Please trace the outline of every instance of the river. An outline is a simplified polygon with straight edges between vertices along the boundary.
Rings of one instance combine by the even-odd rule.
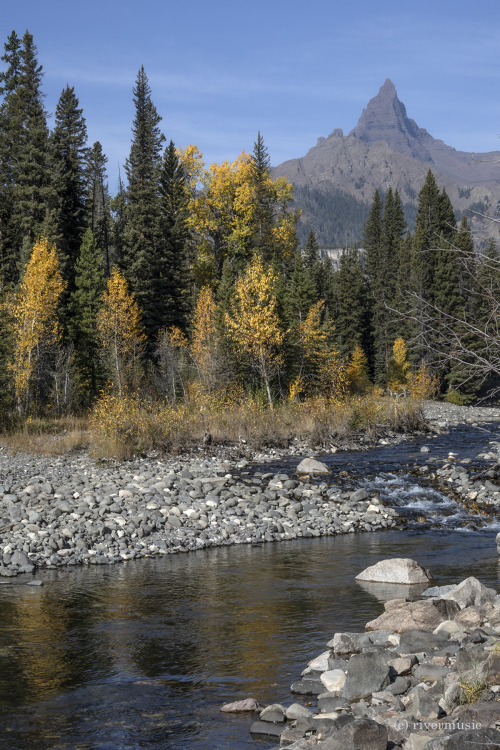
[[[360,630],[383,610],[381,600],[353,580],[359,571],[383,557],[410,556],[431,570],[438,584],[458,582],[470,574],[500,590],[498,558],[494,541],[498,524],[484,526],[409,471],[410,465],[437,462],[452,449],[461,458],[472,459],[493,440],[499,440],[499,428],[491,425],[486,432],[469,426],[430,440],[430,454],[420,454],[421,439],[394,447],[383,446],[368,452],[337,453],[324,459],[349,473],[341,482],[378,490],[383,498],[407,514],[411,529],[212,549],[120,565],[40,572],[41,587],[26,586],[17,578],[0,584],[0,748],[11,750],[163,750],[237,750],[272,747],[272,742],[253,740],[248,731],[254,716],[220,714],[221,703],[252,695],[262,703],[293,701],[289,688],[311,658],[321,652],[336,630]],[[416,514],[432,515],[434,529],[423,529],[411,519]],[[274,468],[282,470],[289,465],[284,461]],[[335,471],[331,481],[341,481]]]

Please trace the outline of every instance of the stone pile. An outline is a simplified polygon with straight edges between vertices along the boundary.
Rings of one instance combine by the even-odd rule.
[[[336,633],[327,646],[327,650],[309,663],[298,681],[291,686],[292,693],[306,698],[313,709],[296,702],[289,706],[277,704],[264,708],[251,728],[252,735],[279,738],[280,747],[301,750],[318,747],[324,750],[474,750],[483,747],[500,749],[500,596],[473,577],[457,585],[427,589],[425,598],[414,602],[402,599],[386,601],[383,615],[366,625],[366,633]]]
[[[243,474],[248,465],[246,460],[195,459],[173,460],[138,460],[121,464],[110,462],[98,465],[86,456],[49,458],[27,455],[8,456],[0,453],[0,576],[10,577],[20,573],[32,573],[37,569],[79,564],[111,564],[138,558],[182,552],[213,546],[283,540],[392,528],[398,524],[398,513],[364,491],[346,492],[313,474],[296,476],[261,472]]]

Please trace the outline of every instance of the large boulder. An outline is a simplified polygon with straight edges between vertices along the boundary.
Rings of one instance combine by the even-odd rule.
[[[339,729],[335,729],[321,742],[320,747],[324,750],[370,750],[386,750],[388,741],[388,732],[386,727],[369,718],[359,718],[343,726]]]
[[[390,670],[384,655],[379,652],[368,652],[360,654],[356,654],[351,657],[344,687],[342,691],[342,697],[350,701],[354,700],[358,700],[374,693],[384,690],[390,682],[389,676]]]
[[[420,584],[429,582],[431,578],[430,574],[414,560],[407,558],[393,558],[379,561],[374,565],[368,567],[356,576],[356,580],[387,583],[406,584]]]
[[[301,461],[297,467],[296,472],[298,474],[323,474],[330,473],[329,467],[325,464],[313,458],[306,458]]]
[[[474,577],[469,577],[456,586],[450,592],[443,595],[441,599],[449,600],[457,602],[461,609],[472,606],[481,606],[485,604],[492,604],[496,596],[496,590],[485,587],[479,580]]]
[[[500,750],[500,732],[493,728],[484,728],[480,726],[478,728],[462,730],[447,734],[443,737],[434,739],[425,745],[425,750]],[[446,721],[443,720],[443,723],[446,727]]]
[[[439,599],[430,599],[422,601],[401,603],[399,607],[388,610],[374,620],[367,623],[365,627],[367,631],[387,629],[397,633],[403,633],[409,630],[419,629],[433,632],[441,622],[452,619],[459,610],[459,606],[456,602]]]

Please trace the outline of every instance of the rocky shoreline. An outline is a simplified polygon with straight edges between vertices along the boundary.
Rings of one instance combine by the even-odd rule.
[[[98,466],[85,455],[50,459],[19,454],[11,457],[2,452],[0,456],[0,576],[5,578],[42,569],[81,564],[111,564],[136,559],[232,544],[255,543],[393,528],[397,525],[397,511],[383,506],[376,497],[371,498],[365,490],[344,494],[313,474],[294,478],[288,475],[260,472],[242,475],[249,462],[245,459],[230,461],[226,459],[139,460],[118,464],[111,462]]]
[[[327,650],[309,663],[298,681],[291,686],[291,692],[308,700],[308,707],[297,702],[288,707],[275,703],[262,710],[250,729],[254,736],[280,739],[280,747],[301,750],[317,747],[326,750],[470,750],[480,747],[500,748],[500,597],[495,590],[487,588],[473,577],[457,585],[428,588],[419,599],[397,598],[385,602],[385,611],[375,620],[366,624],[364,633],[336,633],[327,644]],[[384,584],[382,597],[392,585]],[[234,703],[230,710],[245,709]]]
[[[297,476],[292,473],[246,472],[250,458],[263,464],[283,458],[284,452],[272,451],[243,458],[231,449],[215,450],[208,456],[187,456],[175,459],[146,458],[120,463],[109,461],[97,463],[84,454],[60,456],[52,458],[25,454],[9,455],[3,448],[0,452],[0,577],[4,579],[62,566],[106,564],[224,545],[284,540],[402,527],[398,513],[364,490],[345,492],[315,474]],[[464,407],[430,403],[425,410],[437,430],[460,421],[495,418],[500,419],[500,410]],[[472,492],[463,467],[440,467],[441,478],[448,489],[454,481],[454,490]],[[482,502],[500,503],[500,486],[485,487],[476,496]],[[337,449],[370,447],[366,438],[354,443],[352,439]],[[286,456],[310,454],[306,446],[294,446]],[[384,444],[401,442],[404,438],[393,433],[384,437]]]

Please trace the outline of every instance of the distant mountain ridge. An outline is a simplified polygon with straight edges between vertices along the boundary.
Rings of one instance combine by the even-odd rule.
[[[471,207],[478,211],[494,215],[500,206],[500,151],[474,155],[459,151],[434,138],[407,115],[406,106],[399,100],[393,81],[387,79],[376,96],[369,101],[354,129],[345,137],[341,129],[336,129],[326,138],[319,138],[317,144],[303,157],[287,161],[273,169],[274,176],[286,176],[297,188],[297,204],[301,207],[301,195],[307,194],[308,199],[303,208],[300,234],[305,235],[309,228],[313,228],[322,244],[330,245],[338,241],[330,232],[322,233],[321,225],[325,223],[324,208],[316,216],[314,209],[314,194],[336,193],[336,210],[341,212],[341,205],[338,201],[341,191],[369,207],[375,190],[386,191],[389,186],[399,191],[403,204],[407,204],[410,214],[414,211],[418,194],[430,166],[439,185],[445,188],[456,210],[462,212]],[[489,234],[499,235],[495,228],[489,227],[470,214],[473,231],[478,240],[485,240]],[[356,241],[360,240],[359,227],[352,233]]]

